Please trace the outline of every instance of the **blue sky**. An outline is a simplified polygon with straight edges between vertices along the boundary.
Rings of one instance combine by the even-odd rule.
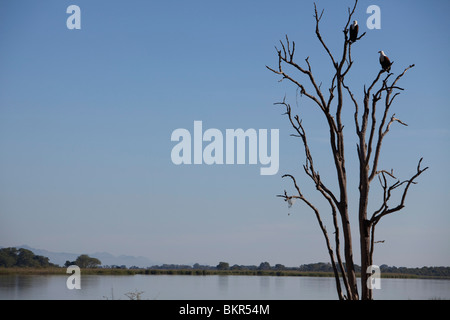
[[[55,1],[23,1],[1,0],[0,10],[0,246],[25,245],[55,251],[143,255],[162,263],[204,263],[214,265],[221,261],[237,264],[281,263],[290,266],[328,260],[324,242],[312,212],[298,202],[289,216],[286,203],[274,196],[292,188],[290,183],[281,179],[282,174],[291,173],[297,176],[306,195],[320,207],[326,208],[302,170],[304,156],[300,142],[288,135],[292,133],[281,109],[272,106],[285,95],[303,119],[319,171],[332,182],[333,176],[325,124],[318,111],[309,101],[296,96],[295,88],[267,70],[265,65],[276,66],[277,60],[274,45],[287,34],[297,43],[296,53],[299,64],[308,56],[318,79],[329,86],[330,63],[314,35],[313,1]],[[396,74],[412,63],[417,64],[400,82],[405,89],[393,105],[394,113],[410,126],[394,126],[386,139],[380,165],[405,179],[413,174],[420,156],[430,168],[410,190],[406,209],[385,219],[377,226],[377,239],[386,241],[375,249],[375,263],[403,266],[450,265],[449,167],[450,151],[449,104],[447,99],[449,66],[449,2],[436,1],[360,1],[355,17],[367,35],[353,47],[354,66],[347,77],[361,101],[363,85],[372,81],[379,70],[378,51],[383,50],[395,62],[392,71]],[[184,127],[192,132],[194,120],[202,120],[204,129],[280,129],[280,171],[274,176],[259,176],[260,165],[173,165],[170,156],[174,143],[170,139],[173,130]],[[325,9],[321,30],[332,51],[340,54],[347,9],[353,1],[320,0],[317,7]],[[351,213],[356,218],[357,172],[352,107],[348,104],[345,114]],[[68,30],[66,8],[73,3],[81,7],[81,30]],[[381,30],[368,30],[366,8],[374,3],[381,8]],[[353,218],[355,257],[358,264],[358,226]],[[378,206],[375,180],[371,209]],[[332,230],[327,211],[322,216]]]

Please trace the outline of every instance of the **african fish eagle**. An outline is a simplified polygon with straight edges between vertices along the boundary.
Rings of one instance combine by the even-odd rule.
[[[383,70],[390,72],[391,66],[392,64],[390,60],[385,54],[383,51],[379,51],[380,55],[380,56],[379,60]]]
[[[356,19],[350,27],[350,40],[353,44],[357,39],[359,27],[357,22]]]

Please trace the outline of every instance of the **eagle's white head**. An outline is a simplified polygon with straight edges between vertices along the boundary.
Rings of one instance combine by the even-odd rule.
[[[385,55],[384,51],[380,51],[377,53],[380,53],[380,56],[385,56]]]
[[[354,20],[353,25],[354,26],[356,26],[358,24],[357,20]]]

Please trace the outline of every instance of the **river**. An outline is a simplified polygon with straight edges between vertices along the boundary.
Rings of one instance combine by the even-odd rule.
[[[128,275],[124,276],[104,275],[81,275],[81,289],[67,289],[66,282],[69,276],[59,275],[0,275],[0,300],[25,300],[29,299],[38,300],[104,300],[108,299],[121,300],[129,299],[126,294],[140,292],[140,298],[150,300],[279,300],[337,300],[334,278],[309,277],[243,276],[226,276],[214,275],[204,276],[182,275]],[[374,298],[385,300],[408,300],[450,299],[450,280],[412,279],[383,279],[381,281],[381,288],[374,291]]]

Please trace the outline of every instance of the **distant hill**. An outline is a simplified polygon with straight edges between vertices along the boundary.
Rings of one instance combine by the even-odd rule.
[[[117,265],[119,266],[124,265],[128,268],[132,266],[142,267],[143,268],[151,266],[158,263],[142,256],[135,256],[123,255],[115,256],[109,253],[105,252],[86,253],[87,252],[79,253],[54,252],[42,249],[33,248],[27,245],[22,245],[15,248],[23,248],[31,251],[35,254],[50,258],[49,259],[50,263],[56,264],[63,267],[66,261],[74,261],[81,254],[87,254],[92,257],[96,258],[100,260],[103,266],[108,265]]]

